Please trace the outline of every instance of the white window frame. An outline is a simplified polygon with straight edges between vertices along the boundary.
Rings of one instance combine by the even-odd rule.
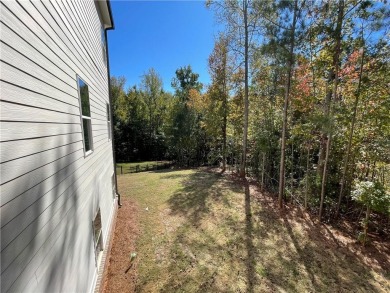
[[[98,209],[94,216],[92,223],[92,229],[95,257],[95,264],[98,269],[102,258],[102,257],[104,249],[103,240],[103,228],[102,230],[103,224],[102,226],[101,211],[99,207]],[[98,231],[98,235],[95,235],[95,222],[98,216],[100,217],[100,230]]]
[[[108,135],[108,140],[110,141],[112,138],[112,133],[111,129],[112,131],[111,124],[111,111],[109,103],[106,103],[107,119]]]
[[[82,102],[80,85],[80,81],[82,81],[88,88],[88,99],[89,105],[90,107],[89,86],[81,77],[77,75],[77,85],[79,98],[80,118],[81,122],[82,136],[84,152],[84,157],[86,157],[93,153],[94,148],[93,145],[92,124],[91,116],[90,116],[83,115],[82,110]],[[89,140],[89,145],[90,149],[86,150],[85,136],[84,133],[86,130]],[[88,120],[88,129],[84,130],[84,120]],[[89,110],[90,114],[91,115],[91,110],[90,112]]]

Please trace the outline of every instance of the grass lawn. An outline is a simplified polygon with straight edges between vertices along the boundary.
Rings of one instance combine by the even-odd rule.
[[[390,275],[389,247],[388,243],[377,243],[373,241],[369,248],[363,248],[356,244],[353,238],[326,225],[314,224],[308,215],[295,208],[287,208],[286,212],[280,214],[271,197],[263,195],[250,183],[236,180],[228,175],[223,175],[198,169],[199,170],[165,170],[124,175],[117,178],[124,206],[119,211],[119,217],[126,205],[131,205],[138,230],[133,236],[125,235],[127,240],[120,240],[123,233],[115,234],[114,244],[121,242],[122,251],[128,251],[117,260],[114,252],[109,262],[124,261],[124,268],[130,265],[129,253],[134,250],[138,253],[131,269],[126,272],[122,269],[110,272],[106,292],[113,292],[121,288],[111,289],[110,282],[118,283],[123,282],[137,292],[390,292]],[[122,224],[118,220],[117,227]]]
[[[155,166],[156,164],[161,165],[170,163],[170,161],[141,161],[143,162],[138,162],[122,163],[118,163],[116,164],[118,172],[119,175],[120,173],[120,167],[122,167],[123,174],[124,173],[129,173],[130,169],[133,169],[133,172],[135,169],[137,165],[138,167],[143,169],[147,166],[150,168],[148,169],[152,169],[152,166]]]

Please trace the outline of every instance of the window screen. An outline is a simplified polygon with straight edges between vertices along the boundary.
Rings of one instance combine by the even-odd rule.
[[[93,237],[94,241],[95,255],[97,267],[99,265],[101,254],[103,250],[102,232],[102,228],[101,217],[100,208],[99,208],[97,213],[93,222]]]
[[[84,145],[84,149],[86,154],[92,151],[93,150],[92,135],[91,117],[90,106],[89,93],[88,86],[84,81],[79,78],[78,79],[79,92],[81,109],[82,125],[83,137]]]

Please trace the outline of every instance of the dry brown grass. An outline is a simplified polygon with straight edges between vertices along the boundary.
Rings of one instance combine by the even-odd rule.
[[[122,281],[131,283],[125,284],[121,292],[244,292],[390,292],[390,260],[388,243],[372,243],[370,248],[362,248],[349,236],[326,225],[320,225],[313,223],[309,216],[296,208],[288,207],[282,214],[278,211],[272,198],[259,192],[255,185],[244,181],[239,181],[230,176],[201,170],[170,170],[124,175],[119,177],[119,187],[123,198],[127,197],[138,205],[134,215],[129,215],[138,227],[139,234],[129,231],[131,240],[115,238],[114,241],[120,241],[123,248],[131,247],[135,238],[137,256],[134,267],[125,274],[122,270]],[[117,254],[128,266],[130,262],[127,253]],[[117,230],[121,224],[121,220],[117,221]]]

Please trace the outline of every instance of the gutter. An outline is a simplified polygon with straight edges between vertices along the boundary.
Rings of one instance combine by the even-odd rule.
[[[110,72],[109,53],[107,37],[107,31],[110,30],[114,30],[114,24],[110,2],[109,0],[106,1],[111,20],[112,26],[110,27],[104,28],[105,40],[106,51],[107,69],[108,87],[109,93],[110,111],[109,116],[110,114],[111,124],[111,140],[112,144],[113,160],[113,164],[115,180],[115,189],[118,199],[118,206],[121,207],[122,205],[120,200],[121,196],[118,191],[117,175],[116,164],[115,143],[114,136],[114,123],[112,111],[113,102],[111,96],[111,91]]]

